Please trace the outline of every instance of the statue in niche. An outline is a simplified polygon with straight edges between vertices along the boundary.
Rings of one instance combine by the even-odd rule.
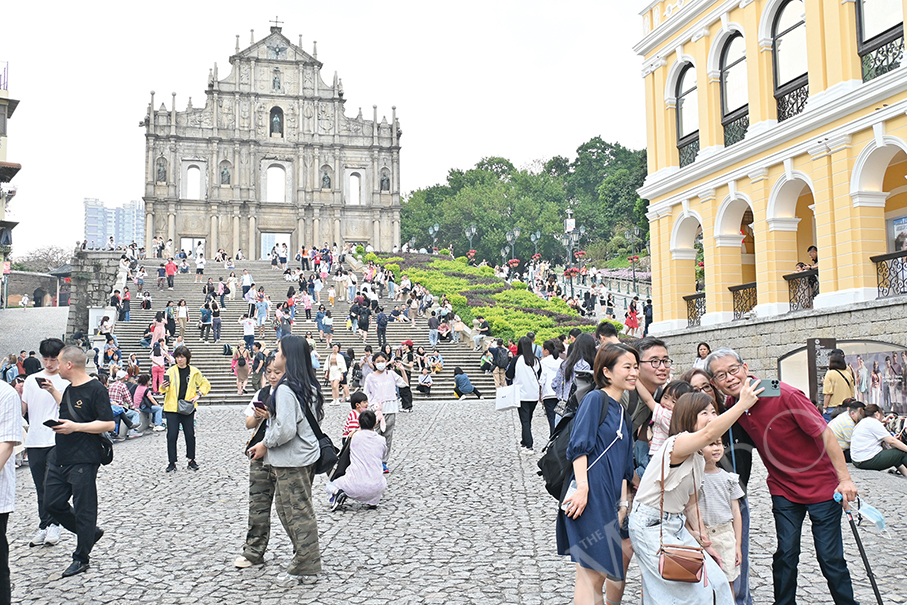
[[[230,172],[226,164],[221,171],[221,185],[229,185],[231,180]]]
[[[271,122],[271,134],[281,134],[282,129],[281,128],[281,123],[280,114],[275,112],[273,115]]]
[[[272,82],[273,90],[276,91],[280,91],[281,89],[280,75],[279,72],[275,72]]]
[[[313,75],[307,68],[304,73],[304,87],[307,89],[313,89]]]
[[[380,182],[380,191],[390,191],[390,181],[387,173],[383,173]]]
[[[322,182],[322,189],[330,189],[331,187],[331,179],[326,169],[323,173]]]
[[[166,160],[162,157],[157,160],[157,182],[166,182]]]

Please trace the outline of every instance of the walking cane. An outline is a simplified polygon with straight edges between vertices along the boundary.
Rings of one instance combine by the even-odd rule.
[[[863,545],[858,532],[857,525],[855,521],[851,510],[844,510],[847,516],[857,545],[875,596],[879,605],[884,605],[874,576],[872,571]],[[842,502],[843,496],[839,493],[835,493],[834,498],[836,502]]]

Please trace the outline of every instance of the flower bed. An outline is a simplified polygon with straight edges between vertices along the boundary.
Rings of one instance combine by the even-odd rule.
[[[421,284],[428,288],[437,299],[447,295],[455,311],[468,325],[476,315],[483,315],[488,320],[494,336],[505,339],[518,338],[530,331],[536,332],[536,342],[541,343],[576,328],[586,332],[593,332],[597,325],[594,321],[580,316],[560,299],[548,301],[527,290],[514,288],[503,280],[494,276],[494,270],[490,267],[472,267],[462,260],[448,260],[425,254],[410,254],[403,257],[378,258],[378,262],[383,265],[389,261],[398,261],[400,274],[406,274],[414,284]],[[623,328],[621,323],[613,322],[620,333]]]

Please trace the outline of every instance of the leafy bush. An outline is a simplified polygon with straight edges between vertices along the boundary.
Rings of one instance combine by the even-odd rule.
[[[364,260],[366,262],[372,261],[373,262],[377,262],[378,258],[378,257],[375,253],[371,252],[369,252],[369,253],[365,255]]]
[[[396,279],[399,279],[401,274],[400,265],[393,263],[389,263],[383,266],[390,270],[394,275]]]
[[[365,248],[361,245],[357,245],[355,248],[355,252],[360,255],[364,254],[365,252]]]
[[[527,286],[528,285],[523,282],[518,280],[515,280],[510,283],[511,287],[515,290],[527,290]]]
[[[455,261],[461,263],[466,264],[469,262],[468,261],[467,257],[463,256],[458,256],[460,257],[456,257]]]
[[[405,258],[397,256],[395,257],[379,258],[380,263],[399,263],[404,262]]]
[[[449,249],[445,248],[442,249],[438,251],[440,255],[449,257],[450,256],[450,252]]]
[[[482,267],[477,267],[480,276],[489,277],[494,277],[494,267],[484,266]]]

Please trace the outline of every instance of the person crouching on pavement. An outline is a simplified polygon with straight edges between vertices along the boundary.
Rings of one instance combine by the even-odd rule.
[[[387,447],[385,438],[374,431],[377,420],[374,411],[366,410],[359,415],[359,430],[354,431],[350,437],[350,464],[344,475],[326,484],[326,491],[330,496],[331,510],[334,511],[341,507],[348,497],[364,503],[371,509],[376,508],[387,486],[387,482],[383,472],[383,460]]]

